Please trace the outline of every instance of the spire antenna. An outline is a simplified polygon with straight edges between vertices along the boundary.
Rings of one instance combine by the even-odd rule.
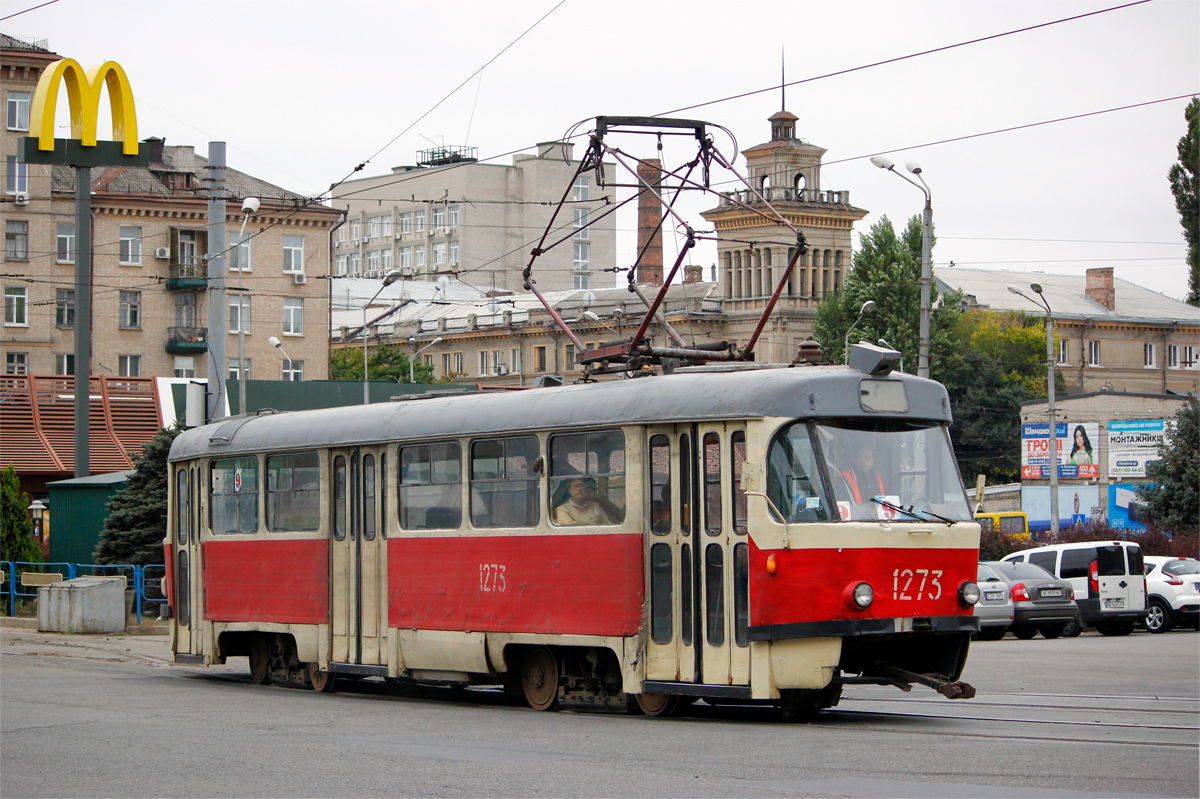
[[[785,50],[783,46],[781,46],[781,110],[786,110],[786,99]]]

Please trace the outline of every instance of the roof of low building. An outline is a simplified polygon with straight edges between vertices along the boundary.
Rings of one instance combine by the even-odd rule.
[[[1147,288],[1119,278],[1113,278],[1115,299],[1113,311],[1086,295],[1087,278],[1083,275],[1070,275],[949,267],[933,269],[939,292],[954,289],[961,290],[970,303],[982,308],[1000,311],[1016,310],[1035,314],[1042,311],[1040,306],[1009,291],[1008,286],[1014,286],[1033,298],[1030,282],[1038,282],[1055,318],[1127,321],[1200,323],[1200,309]]]

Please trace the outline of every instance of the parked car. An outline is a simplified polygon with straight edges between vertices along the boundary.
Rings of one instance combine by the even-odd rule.
[[[1004,562],[1025,562],[1040,566],[1058,577],[1071,581],[1080,613],[1080,625],[1067,628],[1067,635],[1078,634],[1080,626],[1094,626],[1102,635],[1128,635],[1147,614],[1143,556],[1139,545],[1125,541],[1096,541],[1045,546],[1013,553],[1003,558]]]
[[[999,571],[984,563],[980,563],[978,567],[977,581],[980,591],[980,598],[974,607],[974,615],[979,620],[980,630],[975,637],[980,640],[994,641],[1003,638],[1014,620],[1014,607],[1008,582]]]
[[[1152,633],[1164,633],[1176,626],[1190,626],[1200,629],[1200,561],[1191,558],[1155,556],[1144,556],[1148,612],[1143,625]]]
[[[986,562],[982,564],[996,570],[1005,579],[1012,597],[1014,617],[1010,630],[1018,639],[1031,639],[1040,631],[1045,638],[1058,638],[1073,624],[1078,625],[1079,611],[1074,600],[1074,593],[1070,582],[1056,577],[1040,567],[1030,563],[998,562]]]

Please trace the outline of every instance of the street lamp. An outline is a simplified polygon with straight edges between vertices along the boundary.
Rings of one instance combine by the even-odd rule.
[[[255,197],[246,197],[242,204],[243,219],[240,228],[237,241],[238,269],[239,276],[238,285],[239,310],[238,317],[238,350],[239,368],[238,372],[239,394],[239,413],[243,414],[247,413],[246,404],[246,384],[247,372],[244,340],[247,321],[244,317],[246,308],[243,296],[243,277],[247,264],[242,262],[242,250],[244,231],[249,217],[257,214],[260,207],[260,200]],[[247,255],[250,250],[247,246]]]
[[[1046,311],[1046,334],[1048,374],[1047,378],[1048,408],[1048,454],[1050,462],[1050,495],[1051,535],[1056,538],[1059,532],[1058,459],[1058,448],[1057,427],[1055,415],[1055,361],[1053,349],[1053,322],[1051,309],[1044,295],[1042,286],[1036,282],[1030,284],[1030,288],[1038,295],[1038,300],[1034,300],[1013,285],[1007,287],[1009,291],[1030,301],[1042,305]]]
[[[415,374],[414,365],[417,358],[421,353],[444,340],[442,337],[436,337],[423,347],[416,349],[410,361],[410,384],[415,383]],[[416,347],[416,340],[410,336],[409,341],[410,346]]]
[[[844,342],[844,362],[848,364],[848,354],[849,356],[848,343],[850,333],[865,316],[873,313],[876,307],[876,303],[872,300],[867,300],[861,307],[858,317],[846,332]]]
[[[40,500],[34,500],[27,508],[30,514],[34,530],[34,538],[41,544],[43,536],[43,524],[46,505]]]
[[[367,321],[367,315],[370,306],[383,290],[401,277],[401,273],[397,271],[392,271],[385,276],[379,289],[363,307],[362,344],[364,373],[363,380],[363,405],[370,404],[368,376],[367,343],[368,336]]]
[[[873,156],[870,161],[876,166],[891,172],[921,190],[925,197],[923,217],[922,258],[920,293],[919,353],[917,374],[921,377],[929,378],[930,356],[929,350],[932,270],[931,261],[932,239],[932,216],[931,193],[922,176],[922,167],[915,161],[911,161],[906,164],[906,169],[917,177],[919,184],[896,170],[894,162],[883,156]]]
[[[287,365],[286,370],[289,374],[291,371],[292,360],[282,348],[282,343],[279,338],[272,336],[268,338],[268,343],[273,347],[279,350],[287,361]]]
[[[588,320],[599,324],[619,336],[619,332],[602,321],[598,315],[589,310],[585,310],[582,315]]]

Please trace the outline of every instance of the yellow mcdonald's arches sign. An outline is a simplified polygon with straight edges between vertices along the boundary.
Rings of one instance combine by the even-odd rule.
[[[38,140],[38,150],[54,151],[54,122],[60,84],[65,83],[70,109],[72,137],[85,147],[96,147],[100,97],[102,86],[107,86],[111,110],[113,139],[123,141],[122,152],[127,155],[137,155],[139,146],[134,99],[126,74],[120,65],[113,61],[94,66],[86,72],[75,59],[68,58],[52,63],[43,73],[36,88],[31,109],[30,125]]]

